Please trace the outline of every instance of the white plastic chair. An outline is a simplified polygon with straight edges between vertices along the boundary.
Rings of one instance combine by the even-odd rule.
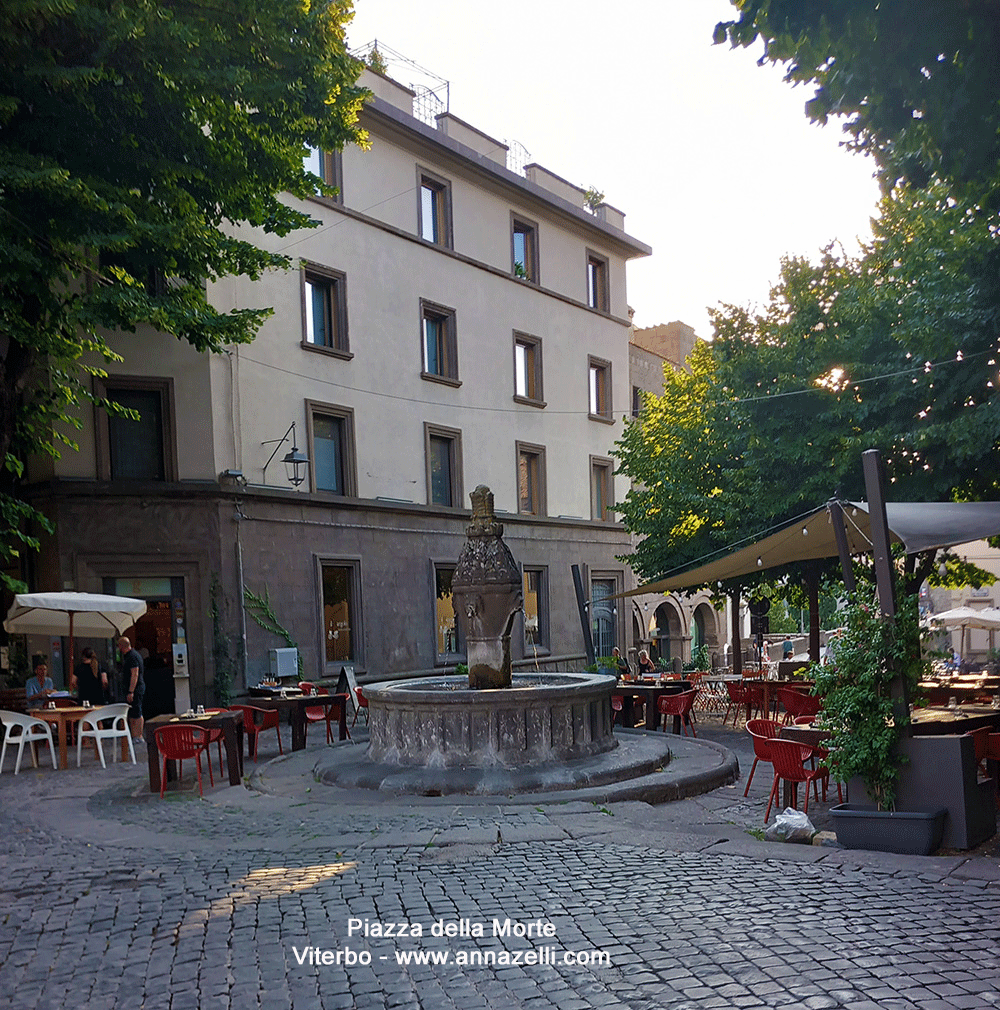
[[[103,751],[103,740],[127,739],[132,764],[136,764],[134,749],[127,722],[128,704],[120,703],[100,707],[92,710],[81,718],[77,732],[77,767],[81,766],[82,744],[84,737],[95,739],[102,766],[106,769],[106,764]],[[112,744],[113,761],[118,761],[118,749]],[[101,721],[111,721],[111,726],[105,729],[100,726]]]
[[[14,772],[16,776],[19,772],[25,744],[31,744],[45,740],[49,745],[54,770],[57,765],[51,726],[47,723],[30,716],[0,709],[0,721],[5,729],[3,746],[0,752],[0,772],[1,774],[8,745],[18,744],[18,750]],[[29,746],[33,767],[38,767],[37,758],[33,747]]]

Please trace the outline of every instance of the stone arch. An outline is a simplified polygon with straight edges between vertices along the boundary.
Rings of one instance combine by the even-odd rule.
[[[693,612],[691,621],[692,639],[692,655],[697,648],[702,645],[706,646],[710,656],[721,651],[721,646],[718,628],[719,613],[707,603],[703,602],[696,606]]]
[[[650,621],[649,632],[651,643],[650,655],[654,662],[662,659],[668,661],[675,657],[683,658],[685,634],[681,614],[675,603],[670,600],[666,600],[658,605]]]

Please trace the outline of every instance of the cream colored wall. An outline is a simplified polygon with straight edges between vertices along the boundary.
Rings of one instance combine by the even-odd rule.
[[[142,326],[135,334],[113,334],[107,337],[108,345],[125,359],[121,362],[106,363],[96,357],[86,363],[105,368],[109,376],[120,375],[173,379],[174,409],[178,474],[180,480],[213,480],[217,475],[215,448],[212,439],[205,437],[213,428],[213,405],[208,356],[198,353],[186,342]],[[85,402],[78,413],[83,429],[71,432],[79,446],[79,451],[65,450],[52,465],[52,476],[59,478],[97,479],[97,457],[94,408]]]
[[[349,361],[301,347],[301,302],[298,275],[269,274],[254,291],[275,309],[254,345],[238,350],[243,473],[254,483],[261,482],[262,440],[280,436],[294,418],[299,423],[300,447],[304,444],[306,399],[354,407],[359,496],[426,501],[423,422],[462,429],[465,492],[482,482],[491,485],[501,510],[517,511],[515,440],[546,446],[548,514],[590,517],[589,456],[606,456],[621,427],[588,420],[588,354],[612,361],[613,404],[620,412],[628,409],[627,330],[621,324],[543,293],[515,279],[476,268],[426,245],[350,220],[343,227],[306,235],[295,247],[298,256],[344,271],[347,276],[349,341],[353,358]],[[423,298],[456,309],[460,388],[421,379],[422,358],[419,299]],[[516,329],[542,338],[544,394],[548,405],[544,410],[513,403],[513,333]],[[280,466],[268,471],[269,483],[283,482]],[[339,238],[342,248],[332,253],[330,235]],[[249,287],[238,300],[245,304],[251,293]]]

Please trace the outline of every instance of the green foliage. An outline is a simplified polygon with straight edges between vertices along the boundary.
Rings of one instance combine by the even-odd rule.
[[[210,590],[210,605],[209,612],[212,622],[212,646],[214,670],[214,690],[217,704],[227,708],[231,703],[233,696],[233,685],[236,678],[237,667],[233,660],[231,652],[231,638],[225,631],[222,611],[227,604],[217,575],[213,572]]]
[[[271,309],[249,306],[222,313],[208,302],[210,283],[228,275],[261,276],[268,270],[291,266],[291,259],[237,236],[250,230],[279,236],[317,223],[279,195],[309,196],[317,182],[302,166],[307,147],[338,149],[345,143],[367,141],[356,120],[365,92],[353,85],[361,67],[344,50],[344,27],[351,14],[347,0],[312,5],[286,0],[249,0],[238,5],[189,0],[182,4],[112,0],[15,0],[0,6],[0,476],[0,541],[7,561],[26,545],[25,519],[39,516],[17,510],[18,487],[28,455],[76,447],[71,437],[82,401],[93,400],[92,378],[104,374],[98,362],[119,360],[103,334],[148,326],[208,351],[251,340]]]
[[[597,673],[603,670],[611,670],[616,676],[618,672],[618,658],[610,655],[604,656],[597,656],[594,663],[589,665],[584,668],[585,672],[592,673]]]
[[[732,0],[740,13],[736,20],[717,25],[715,39],[749,47],[759,36],[765,43],[765,60],[784,65],[787,82],[816,85],[806,110],[811,119],[824,124],[831,116],[843,117],[849,148],[873,155],[879,165],[882,184],[887,193],[901,178],[923,187],[935,174],[997,196],[1000,156],[1000,48],[997,44],[997,12],[995,3],[956,3],[943,5],[936,0],[839,0],[835,3],[816,3],[811,0]]]
[[[468,665],[464,663],[457,663],[454,670],[455,675],[460,676],[468,676],[469,670]]]
[[[596,213],[597,208],[604,202],[605,194],[594,186],[589,186],[584,193],[584,202],[586,206],[592,213]]]
[[[654,578],[736,546],[804,513],[835,494],[848,500],[866,497],[859,456],[868,447],[882,450],[894,500],[996,500],[1000,493],[1000,398],[997,394],[996,332],[1000,332],[1000,221],[950,197],[942,186],[923,192],[902,188],[882,201],[872,243],[854,260],[828,247],[817,262],[786,258],[767,307],[759,313],[728,305],[714,312],[715,342],[698,344],[689,361],[691,372],[666,372],[663,396],[646,396],[641,416],[628,422],[615,450],[620,470],[634,483],[619,511],[629,529],[643,537],[630,561],[643,577]],[[789,601],[800,580],[799,568],[767,574],[770,579],[789,573]],[[932,556],[913,574],[916,582],[934,568]],[[838,577],[836,562],[824,566],[827,582]]]
[[[265,586],[262,594],[256,594],[248,587],[244,587],[244,606],[246,611],[255,622],[264,630],[282,639],[287,647],[299,649],[297,644],[285,627],[280,623],[271,605],[268,590]],[[301,651],[297,651],[298,676],[302,679],[304,667]]]
[[[691,660],[683,665],[684,672],[707,671],[711,669],[709,653],[707,645],[703,644],[697,647],[693,650]]]
[[[832,730],[829,764],[834,775],[843,782],[860,775],[868,793],[880,809],[893,809],[902,758],[897,747],[908,716],[895,711],[889,687],[896,676],[904,679],[912,691],[926,668],[921,656],[919,621],[916,596],[904,596],[895,621],[883,619],[869,583],[859,589],[855,598],[841,612],[844,629],[832,644],[833,664],[809,668],[816,682],[814,693],[824,697],[822,722]]]
[[[367,66],[373,71],[385,77],[388,73],[388,65],[381,53],[377,48],[377,44],[374,44],[369,52],[366,62]]]

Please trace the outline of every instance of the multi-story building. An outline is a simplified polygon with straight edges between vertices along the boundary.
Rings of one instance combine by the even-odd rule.
[[[320,226],[285,237],[254,235],[255,240],[296,258],[299,268],[260,279],[225,278],[209,290],[218,308],[272,306],[274,311],[253,344],[208,356],[166,334],[150,331],[110,338],[125,359],[95,385],[98,393],[141,412],[139,423],[97,411],[82,418],[78,452],[33,465],[33,498],[57,524],[30,576],[34,587],[116,592],[146,598],[151,609],[135,631],[153,666],[169,672],[172,644],[186,645],[194,701],[209,701],[213,679],[213,592],[228,635],[245,636],[247,679],[254,683],[267,667],[268,650],[287,643],[247,618],[239,605],[245,590],[268,596],[273,617],[299,648],[308,678],[324,677],[352,661],[361,680],[447,668],[464,658],[451,604],[450,579],[464,539],[471,489],[489,484],[524,579],[524,616],[515,626],[513,652],[517,666],[579,665],[584,651],[570,565],[583,568],[600,653],[626,641],[626,610],[607,598],[627,587],[628,535],[607,509],[622,492],[608,452],[630,407],[626,262],[652,250],[624,232],[624,215],[608,205],[587,209],[582,190],[534,163],[520,173],[506,168],[506,146],[445,111],[431,125],[413,116],[412,91],[367,70],[362,80],[374,93],[362,116],[373,147],[312,154],[314,171],[339,190],[336,198],[317,195],[306,208]],[[293,486],[283,470],[293,446],[307,460]]]

